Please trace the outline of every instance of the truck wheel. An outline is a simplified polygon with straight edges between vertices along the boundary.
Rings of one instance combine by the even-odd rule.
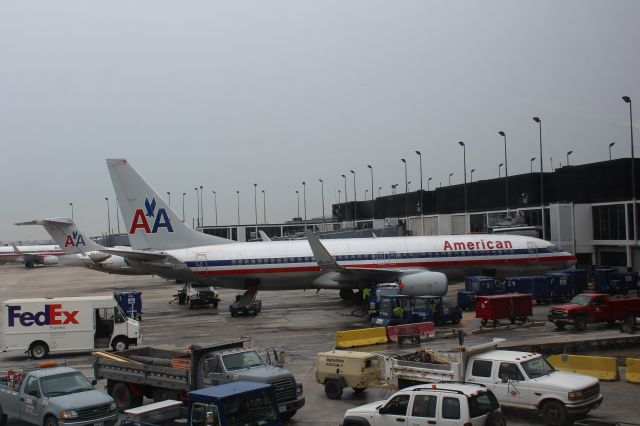
[[[624,322],[624,323],[631,326],[635,325],[636,321],[636,317],[635,313],[628,313],[625,315]]]
[[[552,400],[545,403],[542,408],[542,416],[544,423],[549,425],[556,426],[561,426],[566,424],[568,416],[565,406],[559,401]]]
[[[44,426],[58,426],[58,420],[53,416],[50,415],[46,417],[44,421]]]
[[[577,331],[583,331],[586,329],[587,325],[587,319],[584,317],[577,317],[574,321],[574,329]]]
[[[117,337],[112,344],[112,349],[117,352],[118,351],[123,351],[128,349],[129,345],[126,339],[125,339],[121,337]]]
[[[131,408],[133,404],[133,397],[129,388],[126,383],[120,382],[114,383],[111,393],[112,397],[116,403],[117,409],[122,412],[127,409]]]
[[[485,425],[486,426],[506,426],[506,420],[504,416],[501,412],[495,411],[488,415]]]
[[[218,301],[214,301],[212,305],[213,308],[216,309],[218,308]]]
[[[0,426],[4,426],[6,425],[8,416],[3,412],[1,406],[0,409]]]
[[[482,319],[481,321],[481,325],[484,326],[486,326],[488,322],[486,319]]]
[[[560,331],[565,330],[566,324],[564,323],[556,323],[555,325],[556,329]]]
[[[330,399],[340,399],[343,393],[343,389],[341,385],[335,380],[326,380],[324,386],[326,396]]]
[[[47,344],[41,341],[32,343],[29,349],[29,353],[31,358],[36,360],[45,359],[49,352],[49,349]]]

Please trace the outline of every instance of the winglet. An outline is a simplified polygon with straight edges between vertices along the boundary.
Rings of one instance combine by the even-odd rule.
[[[319,240],[313,233],[310,229],[305,229],[304,234],[308,241],[313,254],[316,260],[321,271],[341,271],[345,269],[337,263],[333,257]]]
[[[258,230],[259,234],[263,242],[271,242],[271,239],[267,236],[265,232],[261,230]]]

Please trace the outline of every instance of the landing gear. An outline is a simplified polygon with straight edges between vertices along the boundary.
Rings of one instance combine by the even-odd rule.
[[[353,300],[355,296],[353,290],[351,289],[341,289],[339,293],[341,299],[344,300],[349,301]]]

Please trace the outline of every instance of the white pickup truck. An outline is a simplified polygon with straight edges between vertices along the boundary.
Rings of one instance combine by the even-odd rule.
[[[598,407],[602,402],[603,398],[597,378],[579,374],[556,371],[541,354],[496,349],[506,339],[494,339],[492,342],[469,348],[462,347],[448,355],[449,363],[429,363],[408,361],[395,358],[386,358],[384,364],[386,379],[395,381],[399,389],[416,384],[443,381],[453,381],[482,384],[494,393],[502,407],[514,407],[526,409],[539,410],[545,423],[551,425],[563,425],[571,418],[584,417],[589,411]]]

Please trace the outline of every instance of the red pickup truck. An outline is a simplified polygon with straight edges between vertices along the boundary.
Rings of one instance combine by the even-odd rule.
[[[576,331],[582,331],[586,328],[588,323],[599,323],[606,322],[611,324],[617,321],[623,321],[631,325],[635,324],[637,315],[640,315],[640,298],[624,296],[620,297],[615,297],[604,294],[594,293],[583,293],[576,296],[567,304],[551,306],[548,316],[548,320],[556,325],[557,329],[562,330],[567,324],[571,324]]]

